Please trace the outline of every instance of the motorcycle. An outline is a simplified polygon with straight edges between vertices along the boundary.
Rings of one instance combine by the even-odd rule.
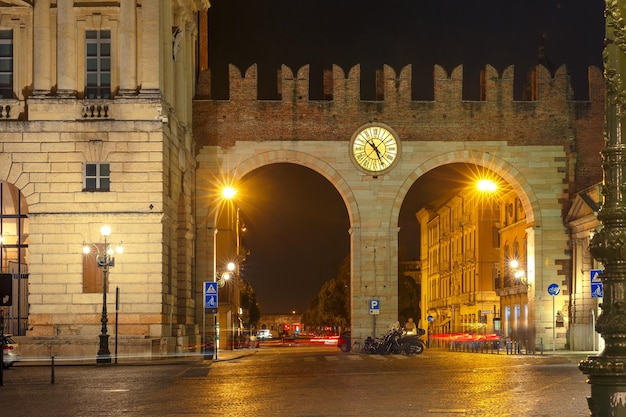
[[[397,329],[393,329],[383,336],[382,341],[381,348],[379,352],[381,354],[401,354],[404,350],[404,346],[400,342],[403,333]]]
[[[392,329],[381,338],[375,338],[369,337],[365,340],[363,350],[365,353],[372,354],[399,354],[404,353],[408,355],[415,354],[422,354],[425,348],[425,343],[419,338],[426,333],[423,329],[418,329],[416,335],[406,335],[401,331],[396,329]]]
[[[417,334],[413,334],[409,335],[404,333],[402,330],[392,329],[383,337],[378,348],[378,353],[382,355],[404,353],[407,355],[411,355],[415,354],[418,355],[424,352],[426,345],[420,337],[427,333],[424,329],[417,329]]]
[[[382,339],[377,338],[373,338],[369,335],[364,342],[363,349],[364,352],[370,354],[377,354],[382,350],[381,345],[382,347]]]
[[[402,348],[402,351],[408,355],[415,354],[420,354],[424,352],[425,348],[425,342],[419,338],[427,332],[423,329],[419,328],[418,327],[416,335],[403,335],[399,338],[398,343]]]

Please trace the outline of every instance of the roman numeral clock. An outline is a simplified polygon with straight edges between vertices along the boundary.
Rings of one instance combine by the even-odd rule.
[[[358,168],[367,174],[376,176],[388,172],[395,164],[399,160],[400,147],[400,143],[396,135],[390,127],[371,123],[360,128],[353,136],[350,144],[351,150],[350,154],[353,161]]]

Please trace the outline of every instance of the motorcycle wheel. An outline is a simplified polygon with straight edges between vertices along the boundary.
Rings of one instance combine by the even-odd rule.
[[[424,348],[423,344],[419,343],[419,344],[412,346],[412,352],[416,354],[420,354],[423,353],[424,349]]]

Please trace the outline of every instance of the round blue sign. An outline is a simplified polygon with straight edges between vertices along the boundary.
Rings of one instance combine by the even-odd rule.
[[[434,317],[431,315],[430,314],[427,318],[428,322],[431,323],[434,321]]]
[[[560,292],[560,288],[558,284],[554,283],[553,283],[549,285],[547,290],[550,295],[553,296],[557,296]]]

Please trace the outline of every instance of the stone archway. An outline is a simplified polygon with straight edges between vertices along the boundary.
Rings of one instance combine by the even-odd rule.
[[[28,240],[29,225],[28,218],[28,205],[22,192],[14,185],[0,180],[0,305],[6,307],[4,331],[15,335],[25,335],[28,324]]]
[[[541,261],[529,266],[534,272],[536,285],[529,296],[540,311],[548,307],[549,298],[536,289],[562,275],[568,259],[564,251],[565,242],[545,247],[543,239],[553,240],[564,233],[559,201],[554,195],[564,195],[565,164],[561,147],[542,148],[542,154],[532,156],[528,149],[503,142],[487,142],[473,146],[460,142],[414,144],[405,141],[403,156],[393,171],[382,176],[362,175],[345,157],[346,143],[341,141],[275,141],[265,140],[251,145],[247,141],[238,142],[230,147],[203,147],[198,154],[197,190],[215,190],[216,183],[231,182],[264,165],[283,162],[297,164],[311,169],[328,179],[341,195],[348,211],[350,223],[352,302],[351,310],[353,338],[357,340],[384,332],[388,325],[397,322],[398,218],[402,203],[413,183],[430,170],[446,164],[459,163],[471,164],[489,169],[504,179],[521,198],[521,203],[527,214],[528,233],[531,237],[529,245],[536,256],[541,255]],[[212,253],[211,231],[213,227],[214,204],[208,191],[205,197],[199,196],[197,218],[207,220],[198,222],[198,247],[202,253]],[[212,260],[198,258],[199,273],[212,276]],[[372,312],[369,305],[372,301],[380,304],[380,312]],[[538,329],[545,323],[535,323]]]
[[[358,222],[360,217],[358,207],[355,203],[356,199],[347,183],[334,168],[322,160],[308,153],[279,149],[254,154],[247,158],[244,158],[230,169],[218,175],[204,175],[203,167],[199,167],[198,178],[210,178],[204,187],[201,183],[197,189],[216,190],[225,185],[231,185],[237,188],[237,184],[247,175],[258,169],[270,165],[283,163],[296,165],[310,170],[328,181],[329,186],[335,189],[342,201],[348,216],[349,225],[354,225],[354,220]],[[212,239],[211,235],[216,236],[222,227],[220,217],[222,212],[220,198],[213,198],[213,207],[207,210],[206,214],[198,217],[205,219],[205,223],[200,222],[201,226],[198,232],[198,244],[206,242],[206,249],[201,249],[199,253],[213,254],[213,258],[204,262],[198,258],[198,265],[204,265],[207,272],[203,274],[209,277],[218,272],[218,246],[223,248],[224,242]],[[222,321],[228,324],[229,320],[227,316],[218,314],[220,325],[220,333],[222,333]],[[212,195],[216,195],[215,190]]]
[[[535,324],[539,321],[536,317],[535,299],[538,291],[544,284],[541,261],[537,262],[537,259],[541,260],[541,254],[544,249],[542,239],[536,237],[541,236],[541,224],[542,214],[539,208],[539,203],[536,193],[524,175],[510,163],[489,153],[458,151],[443,154],[425,161],[415,170],[399,188],[393,205],[392,220],[398,220],[400,213],[400,209],[412,186],[423,176],[436,169],[448,165],[462,163],[482,168],[500,177],[519,199],[526,213],[524,221],[529,254],[525,260],[525,265],[528,276],[527,297],[524,293],[527,304],[524,318],[531,323],[525,323],[529,329],[528,335],[532,341],[535,336]],[[426,309],[422,309],[421,323],[428,323]]]

